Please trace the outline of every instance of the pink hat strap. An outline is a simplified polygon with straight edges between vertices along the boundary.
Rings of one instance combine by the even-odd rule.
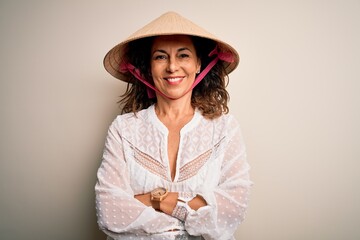
[[[228,52],[229,53],[224,52],[220,52],[218,51],[218,47],[216,46],[209,54],[208,56],[210,57],[214,55],[216,56],[203,70],[196,78],[193,84],[191,89],[189,91],[193,89],[196,85],[200,83],[201,81],[216,64],[219,60],[220,60],[231,63],[234,62],[234,57],[232,53]]]
[[[218,47],[216,46],[209,54],[208,56],[210,57],[215,55],[216,56],[203,70],[196,78],[192,86],[184,95],[186,94],[198,85],[201,81],[216,64],[219,60],[220,60],[231,63],[234,62],[234,57],[232,53],[228,52],[218,52]],[[136,68],[131,64],[123,61],[120,65],[120,72],[124,73],[128,71],[136,78],[147,86],[147,92],[148,96],[150,99],[155,97],[155,91],[165,97],[174,100],[174,98],[169,97],[157,89],[152,85],[141,75],[140,70]]]
[[[128,71],[136,78],[147,86],[147,93],[149,98],[155,98],[155,92],[153,91],[156,91],[164,96],[168,98],[165,94],[162,93],[158,90],[152,85],[141,75],[140,70],[136,68],[132,64],[123,61],[120,65],[120,72],[124,73]]]

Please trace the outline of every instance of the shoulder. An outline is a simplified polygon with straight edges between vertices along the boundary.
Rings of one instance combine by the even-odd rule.
[[[123,129],[126,128],[126,129],[134,127],[138,127],[145,124],[148,120],[149,116],[149,108],[147,109],[143,109],[136,113],[127,113],[120,115],[117,116],[114,120],[111,125],[111,127],[119,129]]]
[[[211,141],[217,142],[223,139],[229,139],[240,131],[240,126],[236,118],[232,114],[228,113],[229,114],[224,114],[214,119],[209,119],[202,116],[202,118],[196,129],[197,130],[193,132],[200,132],[203,136],[205,133],[208,135],[214,140]]]
[[[135,113],[136,112],[127,113],[120,115],[117,116],[115,120],[116,121],[124,121],[126,122],[131,121],[129,122],[138,121],[142,121],[148,119],[148,117],[152,108],[154,107],[150,106],[149,108],[145,109],[143,109]]]
[[[209,119],[208,121],[212,123],[215,127],[219,128],[223,128],[223,130],[227,130],[229,131],[234,130],[240,126],[235,116],[229,113],[227,114],[223,114],[219,117],[214,119]]]

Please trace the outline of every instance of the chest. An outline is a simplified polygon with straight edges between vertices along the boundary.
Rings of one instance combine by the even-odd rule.
[[[172,135],[170,131],[166,134],[156,131],[147,133],[153,137],[149,138],[143,136],[133,137],[133,141],[129,141],[125,143],[124,148],[131,186],[138,193],[145,193],[152,189],[160,186],[164,186],[175,191],[195,191],[198,189],[216,186],[221,172],[221,165],[223,153],[219,138],[211,134],[207,135],[202,134],[195,130],[186,134],[174,133]]]

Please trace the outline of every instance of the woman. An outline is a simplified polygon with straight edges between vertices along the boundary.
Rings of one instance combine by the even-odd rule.
[[[244,217],[251,183],[249,179],[249,166],[246,160],[245,149],[237,121],[228,113],[226,83],[226,75],[235,69],[239,62],[238,54],[232,47],[188,20],[173,12],[169,12],[156,19],[110,50],[103,61],[107,71],[114,76],[129,83],[127,90],[122,100],[123,114],[117,117],[110,126],[105,146],[102,163],[98,171],[98,181],[96,185],[96,202],[99,227],[112,239],[234,239],[233,234]]]

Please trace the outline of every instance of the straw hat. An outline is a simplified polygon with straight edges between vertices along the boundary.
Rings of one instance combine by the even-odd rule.
[[[229,63],[226,63],[226,70],[227,74],[233,71],[239,63],[239,55],[235,49],[228,44],[202,28],[185,18],[174,12],[167,12],[140,29],[111,49],[106,55],[103,62],[106,70],[114,77],[124,81],[129,82],[128,77],[124,73],[120,71],[120,65],[123,58],[124,50],[129,42],[143,38],[164,35],[188,35],[201,37],[213,40],[218,43],[217,44],[219,51],[225,53],[232,55],[233,61]]]

